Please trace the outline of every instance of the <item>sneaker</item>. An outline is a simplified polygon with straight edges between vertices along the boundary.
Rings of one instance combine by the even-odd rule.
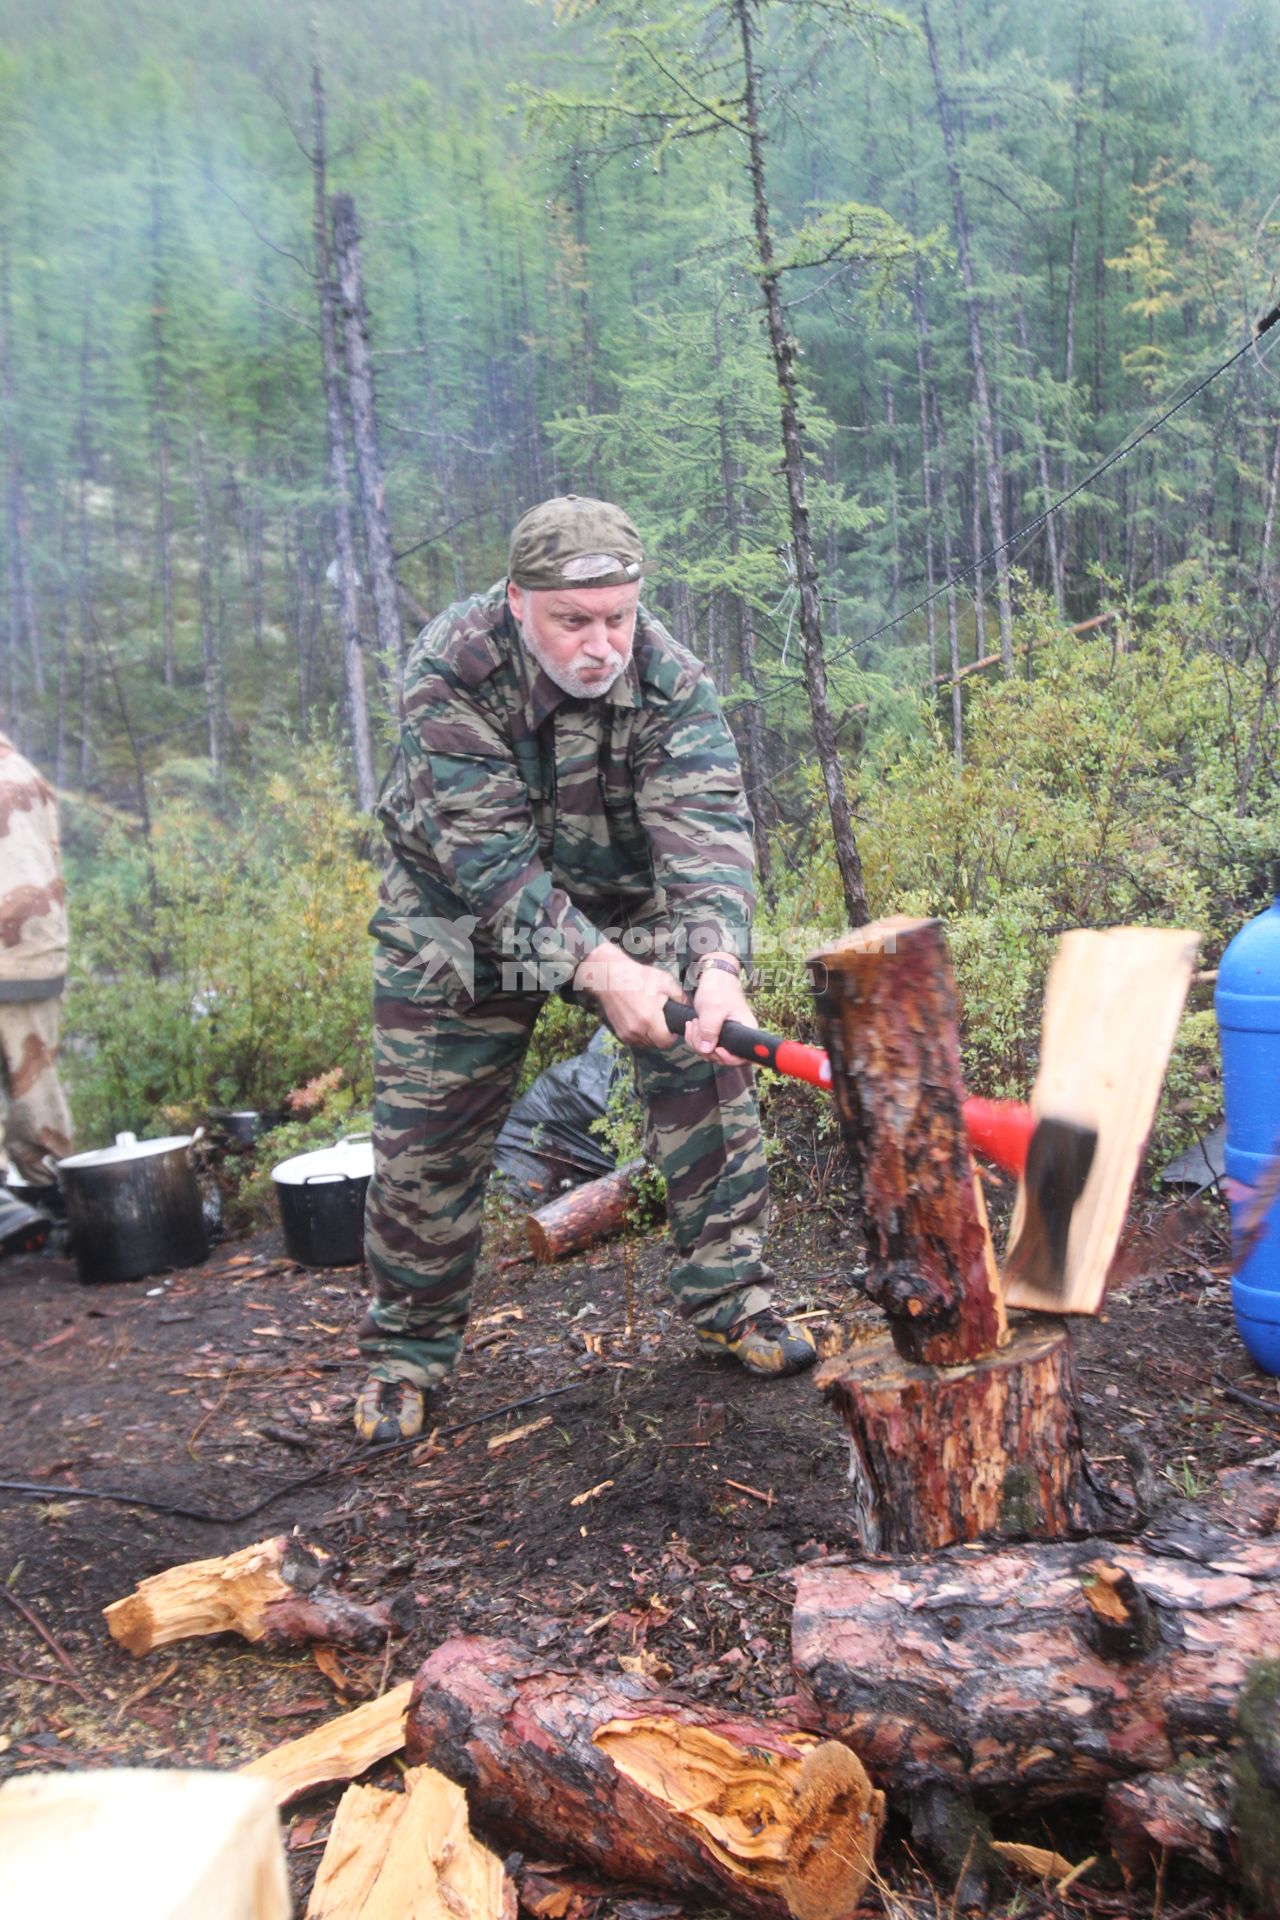
[[[780,1376],[798,1373],[812,1366],[818,1357],[815,1341],[810,1333],[770,1306],[742,1317],[722,1332],[699,1328],[696,1335],[699,1348],[702,1352],[733,1356],[748,1372],[763,1376]]]
[[[374,1374],[369,1377],[357,1398],[354,1410],[354,1424],[359,1437],[373,1445],[415,1438],[422,1432],[425,1418],[425,1396],[423,1390],[413,1382],[402,1379],[386,1379]]]
[[[0,1258],[12,1254],[35,1252],[43,1248],[49,1238],[52,1223],[47,1215],[32,1206],[5,1187],[0,1184]]]

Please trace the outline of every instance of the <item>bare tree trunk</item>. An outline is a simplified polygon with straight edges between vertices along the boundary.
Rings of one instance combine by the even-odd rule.
[[[355,457],[380,652],[398,688],[404,653],[394,558],[385,503],[385,483],[377,436],[375,399],[357,219],[352,196],[344,193],[333,195],[331,203],[334,242],[339,279]]]
[[[932,375],[928,322],[919,263],[917,261],[913,297],[916,319],[916,348],[921,407],[922,458],[925,477],[925,502],[929,524],[928,543],[929,565],[932,572],[932,526],[936,517],[942,533],[950,661],[953,753],[957,774],[963,768],[963,705],[960,681],[959,630],[950,521],[947,505],[949,464],[945,432]],[[936,445],[940,480],[936,504],[929,471],[930,440]],[[936,684],[937,668],[936,621],[930,617],[930,681]]]
[[[223,776],[222,717],[222,672],[213,602],[213,584],[216,565],[216,542],[208,484],[202,431],[197,429],[193,444],[193,462],[196,485],[198,540],[198,600],[209,760],[214,779],[219,782]]]
[[[958,163],[950,102],[945,90],[927,0],[921,0],[921,18],[929,55],[953,205],[958,254],[964,288],[970,356],[975,389],[978,431],[981,437],[986,494],[997,576],[1002,666],[1007,674],[1013,670],[1013,622],[1007,551],[1005,547],[1005,518],[993,423],[993,414],[980,313],[976,290],[967,209]]]
[[[1049,557],[1051,580],[1056,610],[1060,618],[1064,618],[1064,584],[1055,517],[1051,512],[1044,523]],[[1045,511],[1053,499],[1053,490],[1038,398],[1033,403],[1033,418],[1043,502],[1041,511]],[[1020,297],[1017,302],[1016,313],[1019,338],[1026,366],[1026,376],[1029,382],[1035,379],[1024,305]]]
[[[930,682],[937,678],[937,620],[934,593],[934,527],[937,513],[931,459],[930,396],[927,345],[927,318],[924,306],[920,270],[917,262],[913,301],[916,323],[916,358],[919,393],[922,489],[925,512],[925,549],[927,595],[926,615],[928,636]]]
[[[79,736],[79,779],[82,790],[87,786],[91,763],[90,724],[93,685],[92,662],[93,638],[92,613],[91,543],[88,498],[92,461],[89,417],[90,339],[89,312],[87,302],[82,314],[82,336],[80,360],[80,389],[76,441],[78,547],[78,617],[80,721]]]
[[[734,591],[731,597],[737,671],[749,696],[742,710],[743,756],[748,800],[755,828],[757,869],[763,886],[768,892],[771,879],[771,861],[765,800],[767,788],[763,732],[763,715],[756,672],[753,611],[744,596]],[[742,522],[735,464],[732,455],[726,405],[722,391],[717,397],[717,420],[722,486],[731,553],[736,567],[742,549]],[[722,363],[718,309],[712,309],[714,365],[718,376]]]
[[[319,310],[335,547],[336,589],[340,623],[343,669],[351,733],[357,800],[362,811],[371,812],[377,795],[360,634],[356,566],[350,504],[350,485],[336,329],[337,300],[332,278],[326,190],[325,99],[318,49],[313,41],[312,66],[313,145],[311,157],[313,176],[313,236],[316,286]]]
[[[985,569],[979,557],[982,553],[981,492],[979,473],[979,451],[976,430],[972,435],[971,458],[971,478],[972,539],[975,562],[974,581],[976,658],[984,658],[987,652],[985,590]]]
[[[894,383],[892,377],[887,377],[885,386],[886,414],[890,475],[890,501],[889,506],[891,551],[890,616],[896,615],[901,588],[901,550],[899,500],[900,491],[899,460],[896,432]]]
[[[805,681],[813,724],[815,747],[824,786],[847,915],[853,926],[865,925],[870,918],[861,866],[829,702],[821,625],[817,573],[806,494],[806,466],[800,425],[798,385],[795,370],[796,344],[788,331],[775,261],[767,191],[763,135],[760,122],[750,0],[732,0],[741,41],[744,76],[743,112],[748,145],[754,227],[759,260],[758,277],[772,358],[779,389],[783,463],[796,568]]]
[[[0,419],[7,458],[6,528],[8,555],[8,692],[11,723],[18,714],[17,686],[24,639],[30,669],[32,690],[38,698],[44,693],[44,665],[36,620],[30,556],[26,534],[25,488],[18,428],[18,415],[13,356],[13,332],[7,233],[0,231]]]
[[[163,265],[161,189],[157,158],[153,163],[151,203],[152,298],[151,303],[153,368],[152,373],[153,436],[156,460],[157,518],[156,534],[158,570],[161,590],[163,675],[166,687],[172,688],[175,680],[174,601],[172,558],[172,511],[170,491],[171,448],[169,422],[169,375],[167,343],[164,324],[168,302]]]

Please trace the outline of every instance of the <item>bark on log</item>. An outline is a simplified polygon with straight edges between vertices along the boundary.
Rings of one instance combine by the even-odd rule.
[[[1222,1879],[1235,1878],[1231,1847],[1231,1772],[1224,1761],[1190,1771],[1140,1775],[1131,1780],[1113,1783],[1106,1791],[1103,1808],[1108,1843],[1129,1885],[1148,1881],[1160,1873],[1163,1856],[1188,1858]]]
[[[465,1794],[457,1785],[429,1767],[407,1773],[403,1793],[353,1785],[340,1800],[306,1911],[306,1920],[459,1920],[516,1920],[515,1893],[499,1859],[470,1835]]]
[[[276,1747],[238,1770],[245,1775],[267,1781],[279,1807],[320,1785],[351,1781],[380,1760],[398,1751],[404,1745],[405,1721],[413,1683],[406,1682],[385,1694],[327,1722],[308,1733]]]
[[[1125,1545],[1096,1541],[991,1552],[948,1551],[921,1565],[799,1569],[793,1625],[793,1665],[812,1706],[806,1722],[854,1746],[879,1784],[896,1797],[939,1783],[959,1785],[992,1807],[1023,1808],[1070,1796],[1099,1796],[1109,1783],[1147,1772],[1167,1772],[1183,1760],[1219,1756],[1233,1740],[1237,1707],[1249,1663],[1280,1651],[1280,1541],[1234,1536],[1178,1518]],[[1161,1637],[1152,1651],[1134,1660],[1107,1660],[1095,1644],[1085,1586],[1098,1578],[1090,1565],[1101,1560],[1129,1575],[1153,1610]]]
[[[961,1364],[994,1350],[1005,1338],[1003,1307],[985,1210],[973,1171],[962,1114],[963,1097],[954,979],[938,922],[894,916],[850,934],[809,961],[842,1130],[861,1186],[869,1256],[867,1293],[884,1307],[898,1352],[910,1361],[948,1366]]]
[[[274,1648],[302,1645],[317,1641],[369,1650],[381,1647],[396,1628],[389,1603],[361,1604],[326,1588],[337,1566],[333,1556],[297,1538],[283,1534],[222,1557],[181,1564],[143,1580],[134,1593],[103,1609],[111,1636],[136,1657],[182,1639],[235,1631],[251,1642]]]
[[[555,1199],[525,1218],[526,1239],[539,1264],[556,1261],[622,1231],[626,1227],[644,1160],[634,1160]]]
[[[914,1554],[985,1536],[1054,1538],[1087,1531],[1099,1518],[1085,1475],[1071,1341],[1060,1323],[1040,1322],[1016,1329],[1009,1346],[967,1365],[942,1371],[901,1359],[888,1338],[867,1343],[825,1362],[815,1378],[848,1427],[855,1527],[864,1552]]]
[[[566,1852],[597,1873],[719,1903],[759,1920],[836,1920],[855,1909],[869,1874],[884,1815],[884,1797],[871,1787],[855,1754],[836,1742],[817,1740],[796,1727],[727,1718],[667,1699],[638,1677],[550,1673],[514,1643],[480,1637],[447,1641],[426,1661],[416,1681],[407,1723],[406,1754],[411,1764],[434,1764],[467,1788],[474,1812],[499,1834],[527,1847],[531,1835],[561,1858]]]

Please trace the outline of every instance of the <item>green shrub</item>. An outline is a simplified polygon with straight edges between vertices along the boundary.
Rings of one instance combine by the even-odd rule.
[[[73,937],[66,1057],[78,1132],[87,1145],[128,1126],[141,1133],[202,1117],[217,1107],[280,1108],[289,1090],[324,1072],[340,1067],[356,1102],[367,1105],[371,1091],[370,955],[366,927],[374,902],[377,877],[357,844],[367,828],[346,797],[336,752],[311,744],[290,781],[275,776],[261,796],[249,796],[240,821],[228,826],[182,796],[158,801],[149,840],[116,821],[88,874],[71,874]]]

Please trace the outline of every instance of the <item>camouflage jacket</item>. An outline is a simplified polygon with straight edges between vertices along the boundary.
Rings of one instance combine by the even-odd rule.
[[[400,757],[395,781],[378,810],[393,849],[371,932],[439,982],[445,997],[461,1003],[536,984],[502,963],[537,960],[542,987],[566,983],[578,961],[606,935],[641,927],[665,929],[677,952],[747,951],[754,896],[752,835],[736,748],[705,667],[641,607],[629,665],[605,695],[587,700],[559,690],[528,653],[506,605],[505,582],[442,613],[421,635],[406,665]],[[465,966],[443,967],[455,932],[468,946]],[[653,958],[639,935],[624,943],[641,958]]]
[[[60,861],[56,794],[51,786],[0,732],[0,1001],[27,1001],[54,997],[62,992],[65,982],[68,935]]]

